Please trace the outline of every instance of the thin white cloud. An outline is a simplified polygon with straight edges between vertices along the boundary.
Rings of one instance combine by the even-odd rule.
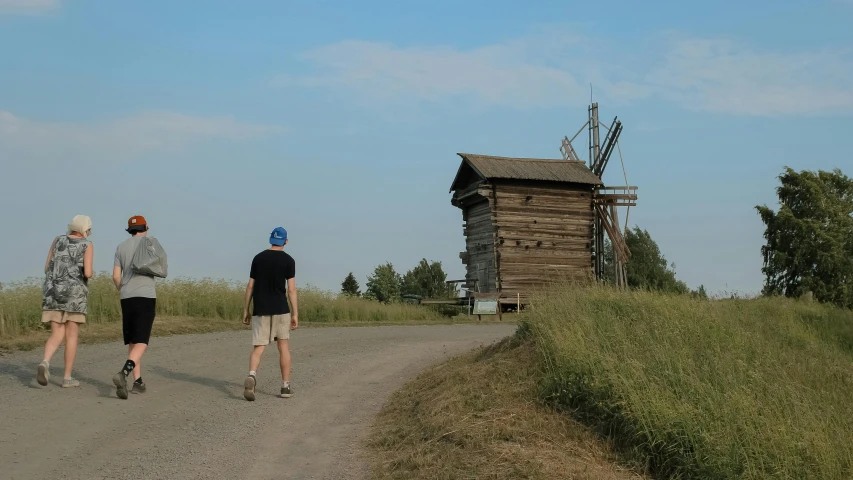
[[[51,11],[56,9],[61,5],[61,0],[0,0],[0,14],[39,14]]]
[[[848,52],[828,50],[790,53],[755,51],[729,40],[707,39],[688,39],[675,41],[668,52],[663,63],[654,69],[648,80],[662,97],[677,101],[685,107],[718,112],[752,115],[790,115],[853,112],[853,57]]]
[[[282,131],[280,127],[265,125],[245,124],[228,117],[200,117],[171,112],[151,111],[106,122],[95,124],[39,122],[19,117],[10,112],[0,110],[0,151],[22,153],[29,157],[68,155],[72,153],[118,160],[128,159],[144,153],[155,151],[176,151],[198,142],[214,139],[242,140]]]
[[[350,40],[305,51],[303,56],[317,71],[303,76],[283,75],[277,79],[278,84],[329,88],[373,102],[451,101],[468,100],[482,105],[521,108],[557,107],[584,104],[589,100],[589,83],[594,84],[596,97],[610,102],[649,98],[661,98],[689,108],[722,113],[750,115],[785,115],[853,113],[853,57],[847,51],[827,50],[801,52],[759,51],[733,41],[717,39],[670,39],[648,48],[609,48],[605,42],[552,30],[542,34],[467,50],[444,46],[399,47],[383,43]]]
[[[321,47],[306,52],[303,57],[322,71],[318,75],[308,76],[283,75],[276,80],[278,84],[348,89],[375,100],[396,101],[411,99],[435,102],[460,98],[473,100],[482,104],[529,108],[574,104],[588,96],[588,88],[574,71],[551,62],[567,51],[584,52],[584,40],[578,37],[559,35],[547,42],[541,37],[528,37],[497,45],[492,45],[465,51],[446,46],[401,48],[377,42],[347,41]]]

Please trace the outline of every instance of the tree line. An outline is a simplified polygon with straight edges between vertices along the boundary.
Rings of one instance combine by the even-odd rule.
[[[389,303],[400,301],[406,296],[415,296],[432,299],[444,299],[455,298],[457,294],[457,289],[455,285],[447,283],[447,276],[443,269],[440,261],[429,262],[424,258],[414,267],[401,276],[396,270],[391,262],[387,262],[376,267],[367,279],[366,290],[362,293],[358,282],[351,271],[341,284],[341,293],[348,295]]]

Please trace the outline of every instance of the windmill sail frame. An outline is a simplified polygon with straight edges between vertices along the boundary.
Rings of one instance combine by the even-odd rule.
[[[602,179],[602,185],[595,188],[592,200],[595,217],[593,224],[592,240],[594,261],[593,266],[595,280],[602,281],[605,276],[604,252],[605,234],[609,239],[613,249],[614,278],[617,286],[622,287],[627,286],[627,262],[631,254],[619,225],[617,207],[630,207],[637,206],[637,186],[604,186]],[[602,178],[614,151],[619,148],[619,139],[623,129],[622,122],[615,117],[610,127],[604,126],[607,131],[603,144],[600,140],[600,126],[598,103],[593,101],[588,108],[588,120],[570,141],[566,136],[562,141],[561,151],[565,160],[581,161],[571,142],[588,126],[589,154],[588,165],[593,174]]]

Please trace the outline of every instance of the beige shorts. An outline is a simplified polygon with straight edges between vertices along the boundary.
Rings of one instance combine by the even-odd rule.
[[[290,334],[291,314],[282,314],[284,315],[264,316],[253,316],[251,321],[253,336],[253,346],[265,346],[276,340],[288,340]]]
[[[86,321],[86,314],[60,311],[43,311],[42,316],[42,322],[47,323],[54,322],[60,324],[64,324],[67,322],[73,322],[79,324],[84,324]]]

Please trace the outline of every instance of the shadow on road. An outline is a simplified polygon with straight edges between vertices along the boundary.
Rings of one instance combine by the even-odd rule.
[[[182,372],[177,372],[158,366],[148,368],[153,372],[166,378],[177,381],[192,383],[199,385],[216,389],[223,393],[231,399],[237,399],[241,401],[245,401],[242,395],[234,394],[234,387],[242,388],[242,385],[238,385],[234,383],[222,380],[213,379],[205,377],[197,376]]]
[[[13,377],[20,382],[22,386],[36,389],[41,388],[36,381],[37,364],[29,365],[29,364],[25,366],[19,363],[14,364],[10,363],[5,363],[0,366],[0,375]]]
[[[48,388],[37,385],[36,378],[37,364],[7,363],[0,365],[0,375],[7,375],[14,378],[20,382],[22,386],[35,389]],[[92,385],[98,389],[98,396],[104,398],[110,398],[114,387],[111,384],[74,372],[73,376],[83,384]],[[52,373],[50,381],[50,385],[61,386],[62,382],[62,375],[56,375]],[[59,367],[51,367],[52,371]]]

